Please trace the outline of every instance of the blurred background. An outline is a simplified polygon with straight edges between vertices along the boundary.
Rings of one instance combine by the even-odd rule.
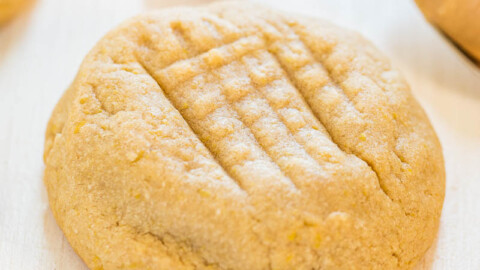
[[[0,269],[62,269],[85,270],[85,266],[71,248],[56,224],[50,211],[42,181],[43,163],[42,158],[45,127],[54,105],[73,79],[84,56],[107,31],[125,19],[142,12],[175,5],[199,5],[213,1],[203,0],[36,0],[27,5],[13,18],[0,26]],[[480,231],[478,227],[480,223],[480,69],[445,38],[443,34],[427,22],[413,0],[296,0],[253,0],[281,10],[327,19],[339,25],[358,31],[372,41],[405,74],[414,94],[425,109],[442,142],[447,170],[447,192],[438,240],[417,269],[480,269]]]

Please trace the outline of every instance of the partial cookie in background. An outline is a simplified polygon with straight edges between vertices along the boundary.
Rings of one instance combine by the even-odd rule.
[[[437,231],[444,197],[445,175],[441,146],[426,115],[411,93],[406,81],[381,53],[359,35],[321,20],[280,13],[245,2],[225,3],[198,8],[174,8],[142,15],[129,20],[107,34],[86,56],[75,79],[55,108],[46,131],[44,180],[53,214],[71,245],[91,269],[230,269],[234,270],[389,269],[411,269],[431,245]]]
[[[185,5],[192,6],[203,5],[215,2],[224,1],[222,0],[174,0],[176,1],[168,0],[143,0],[146,8],[163,8],[175,6]]]
[[[10,20],[25,8],[31,0],[0,0],[0,25]]]
[[[436,26],[458,45],[461,49],[475,61],[480,65],[480,0],[416,0],[419,7],[430,22]]]

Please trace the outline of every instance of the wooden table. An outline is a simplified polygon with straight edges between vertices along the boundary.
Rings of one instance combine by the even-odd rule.
[[[0,29],[0,269],[87,269],[83,263],[73,251],[57,226],[48,207],[46,194],[42,181],[43,164],[42,159],[44,132],[51,110],[64,90],[72,80],[83,57],[104,33],[126,18],[147,9],[169,5],[167,0],[147,0],[143,1],[125,0],[37,0],[30,9],[15,20]],[[429,115],[443,145],[447,171],[447,192],[438,240],[418,269],[480,269],[480,70],[470,64],[430,26],[424,20],[412,1],[384,0],[342,0],[338,1],[320,0],[263,0],[269,4],[283,10],[327,18],[336,23],[359,31],[373,41],[404,73],[411,85],[414,93]],[[206,2],[198,0],[183,0],[176,3]]]

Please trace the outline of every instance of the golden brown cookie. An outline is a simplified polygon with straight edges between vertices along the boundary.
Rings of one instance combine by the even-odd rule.
[[[26,5],[28,1],[29,0],[0,0],[0,24],[4,23],[9,20],[15,15],[23,9]]]
[[[169,9],[133,18],[106,35],[86,57],[74,81],[55,108],[46,133],[44,178],[54,216],[73,247],[91,269],[377,269],[410,269],[423,255],[436,235],[443,201],[445,176],[441,147],[426,115],[412,95],[405,80],[371,44],[358,35],[319,20],[281,14],[242,2],[217,4],[201,8]]]
[[[468,54],[480,64],[480,0],[415,0],[427,19],[435,25],[457,44]]]

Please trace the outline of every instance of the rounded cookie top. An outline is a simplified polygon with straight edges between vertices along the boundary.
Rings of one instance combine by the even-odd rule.
[[[52,210],[67,239],[91,269],[335,269],[339,268],[388,269],[412,267],[430,246],[436,233],[444,195],[444,168],[440,145],[426,115],[412,96],[404,79],[372,45],[356,34],[315,19],[286,15],[243,3],[221,3],[201,8],[176,8],[139,16],[124,23],[104,37],[86,57],[74,81],[55,108],[47,129],[45,152],[45,181]]]

